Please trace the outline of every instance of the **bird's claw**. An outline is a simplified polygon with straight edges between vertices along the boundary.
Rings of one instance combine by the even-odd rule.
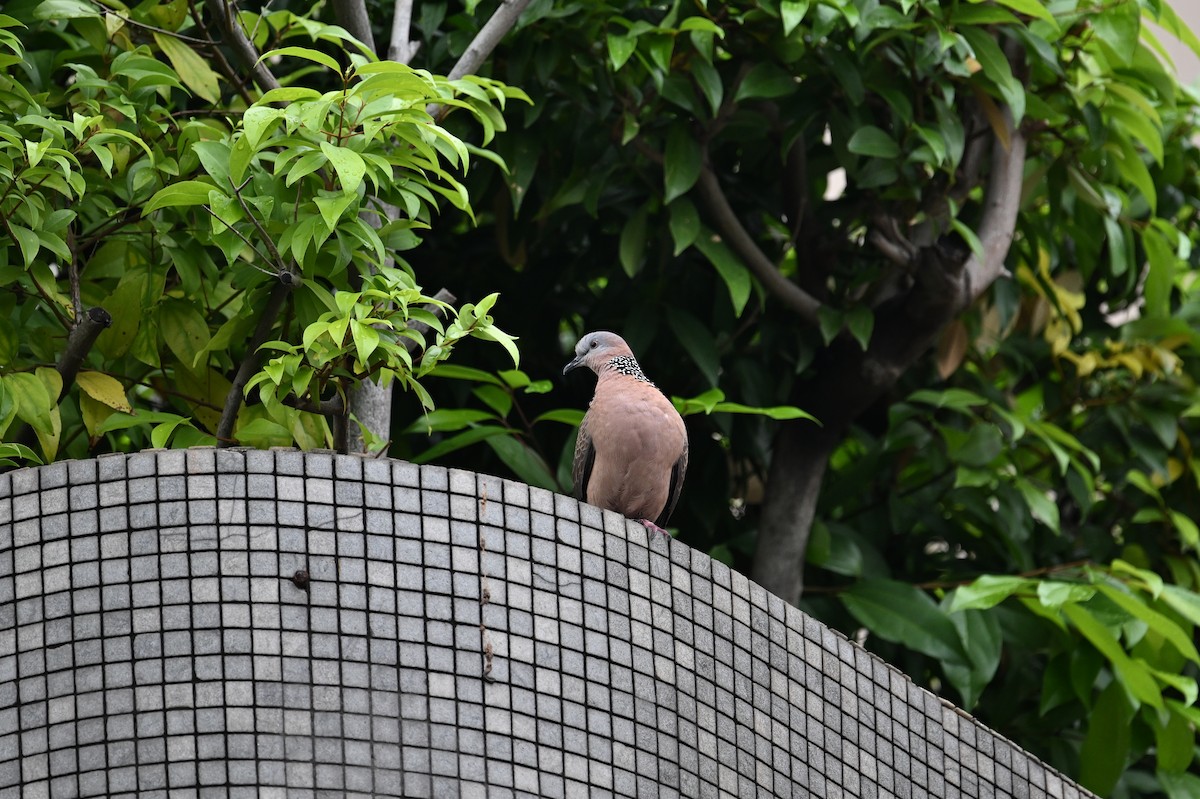
[[[671,534],[665,529],[646,519],[639,519],[638,521],[649,531],[652,533],[660,533],[669,540],[671,538]]]

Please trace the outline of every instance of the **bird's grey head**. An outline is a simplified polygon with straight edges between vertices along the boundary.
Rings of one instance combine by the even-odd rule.
[[[636,366],[633,354],[627,343],[617,334],[607,331],[594,331],[584,336],[575,347],[575,358],[565,366],[564,375],[576,368],[584,366],[599,374],[602,368],[615,358],[625,357]]]

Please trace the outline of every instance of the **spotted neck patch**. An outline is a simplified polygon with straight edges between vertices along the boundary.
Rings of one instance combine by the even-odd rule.
[[[641,369],[635,358],[623,355],[614,357],[607,362],[606,369],[648,384],[654,385],[644,374]]]

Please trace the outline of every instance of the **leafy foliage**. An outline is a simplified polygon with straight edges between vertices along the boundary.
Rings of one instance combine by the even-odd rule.
[[[42,3],[0,20],[6,54],[0,75],[0,171],[6,183],[0,215],[7,236],[0,248],[0,430],[38,448],[46,459],[110,448],[213,443],[238,371],[271,332],[311,370],[278,385],[292,363],[273,362],[261,376],[277,388],[240,412],[230,438],[241,444],[330,446],[330,422],[314,409],[368,374],[392,378],[432,402],[417,380],[467,335],[502,342],[516,361],[516,349],[485,312],[450,315],[446,326],[406,303],[422,300],[410,265],[397,254],[417,248],[442,204],[470,215],[469,195],[461,182],[476,147],[443,129],[425,106],[462,110],[482,124],[484,145],[503,124],[502,107],[521,92],[482,77],[452,81],[395,63],[379,62],[339,28],[283,10],[246,20],[260,45],[278,45],[263,57],[279,63],[285,85],[253,98],[208,38],[206,23],[178,3],[103,14],[88,4]],[[113,321],[90,350],[78,353],[93,370],[64,386],[64,349],[86,308],[107,309]],[[414,318],[436,323],[431,346],[409,324]],[[5,450],[5,458],[37,458],[27,446]],[[291,288],[285,302],[270,302],[282,278]],[[322,324],[348,337],[305,335]],[[398,342],[406,337],[417,346],[419,363]],[[354,315],[365,295],[373,313]]]

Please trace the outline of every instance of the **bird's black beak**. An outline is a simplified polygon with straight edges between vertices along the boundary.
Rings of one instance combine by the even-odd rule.
[[[583,360],[583,356],[577,356],[564,367],[563,374],[564,376],[572,370],[581,366]]]

